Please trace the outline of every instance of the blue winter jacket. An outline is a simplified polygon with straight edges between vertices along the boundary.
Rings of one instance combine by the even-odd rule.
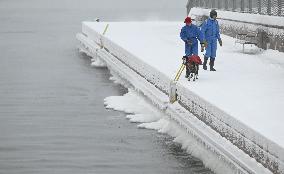
[[[196,25],[192,24],[190,25],[186,25],[182,28],[180,33],[180,37],[183,41],[187,43],[187,41],[191,41],[192,45],[194,45],[198,43],[197,38],[200,42],[204,42],[202,41],[204,40],[202,34],[200,30]]]
[[[205,20],[201,27],[201,30],[202,34],[207,42],[210,42],[215,41],[220,39],[220,31],[218,21],[211,18],[210,18],[206,20]]]

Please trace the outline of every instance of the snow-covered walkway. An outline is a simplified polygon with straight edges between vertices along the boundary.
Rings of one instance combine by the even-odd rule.
[[[235,40],[229,36],[222,35],[223,43],[224,47],[218,47],[217,53],[216,66],[217,72],[204,71],[201,68],[199,78],[196,82],[189,82],[182,76],[178,84],[178,91],[180,95],[184,95],[183,101],[192,107],[194,114],[201,114],[200,119],[204,122],[209,121],[210,127],[217,131],[250,155],[256,155],[256,159],[269,166],[273,170],[274,166],[274,162],[282,167],[284,158],[284,135],[282,107],[284,106],[284,54],[273,50],[262,51],[255,47],[246,46],[246,50],[247,54],[242,53],[242,49],[241,45],[235,45]],[[111,22],[104,39],[97,33],[102,33],[107,23],[83,22],[82,32],[94,43],[105,45],[107,51],[141,75],[145,75],[145,78],[159,89],[167,93],[169,86],[169,79],[173,79],[177,71],[181,64],[181,58],[184,52],[184,45],[179,36],[180,29],[184,23],[172,22]],[[260,154],[267,153],[267,159],[274,155],[272,162],[268,161]],[[203,57],[201,52],[198,54]],[[157,77],[154,73],[158,73]]]
[[[246,46],[246,52],[256,54],[244,54],[240,45],[235,45],[234,39],[228,36],[222,35],[224,47],[218,47],[216,62],[216,66],[217,72],[213,72],[200,70],[199,80],[196,82],[188,82],[185,78],[181,77],[180,83],[184,84],[187,88],[212,104],[220,108],[242,122],[280,145],[284,148],[284,129],[283,125],[284,121],[283,113],[284,101],[284,53],[272,50],[260,52],[257,48]],[[157,69],[171,78],[173,78],[181,63],[181,58],[184,52],[184,45],[179,36],[180,29],[183,24],[174,22],[151,22],[137,23],[133,22],[125,23],[111,23],[105,36],[112,41]],[[102,31],[106,24],[104,23],[84,23],[96,31]],[[200,51],[200,56],[204,56]]]

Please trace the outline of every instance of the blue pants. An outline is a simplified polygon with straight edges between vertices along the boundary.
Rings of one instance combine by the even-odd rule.
[[[198,55],[198,43],[197,43],[190,45],[186,43],[185,46],[185,55],[188,56],[194,55]]]
[[[216,56],[217,44],[217,40],[214,40],[207,43],[207,44],[205,56],[209,58],[214,60]]]

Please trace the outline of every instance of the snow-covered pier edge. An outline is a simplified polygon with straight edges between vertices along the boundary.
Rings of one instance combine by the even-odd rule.
[[[212,169],[218,173],[269,173],[269,171],[275,173],[284,173],[284,152],[282,148],[265,137],[252,130],[220,109],[214,106],[187,89],[178,83],[177,86],[178,102],[174,104],[170,104],[168,99],[169,93],[169,87],[171,79],[151,66],[147,64],[118,45],[114,43],[109,39],[103,36],[93,29],[83,23],[82,33],[78,34],[77,38],[80,42],[80,49],[87,54],[95,59],[99,59],[105,63],[110,70],[112,74],[122,79],[135,89],[147,97],[155,105],[166,113],[169,117],[186,130],[191,139],[200,146],[199,153],[205,153],[202,155],[194,154],[203,160],[206,165],[207,156],[208,155],[218,161],[223,162],[224,167],[210,166],[210,162],[207,163]],[[268,171],[264,167],[270,169]],[[227,168],[225,171],[224,166]]]

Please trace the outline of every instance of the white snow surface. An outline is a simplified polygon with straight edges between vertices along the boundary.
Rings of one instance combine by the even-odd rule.
[[[96,57],[93,57],[91,60],[92,63],[91,64],[92,67],[101,68],[105,68],[106,66],[105,62],[104,62],[100,59]],[[89,52],[81,48],[79,48],[79,52],[84,53],[88,54],[87,53]],[[91,58],[91,55],[87,55],[90,56]]]
[[[215,62],[216,72],[204,71],[200,66],[199,79],[195,82],[188,82],[184,77],[184,72],[179,82],[188,88],[188,89],[207,101],[216,106],[251,128],[283,147],[284,147],[284,128],[282,125],[284,121],[282,107],[284,107],[284,53],[272,50],[263,51],[253,47],[247,46],[246,49],[247,54],[242,53],[241,45],[235,45],[235,40],[229,36],[222,35],[223,43],[223,47],[218,47],[217,53],[217,57]],[[183,25],[183,22],[111,22],[107,32],[105,36],[143,61],[173,79],[181,63],[181,58],[184,53],[184,43],[180,40],[179,35],[180,30]],[[84,22],[83,24],[101,33],[107,23],[100,23]],[[201,52],[198,54],[203,57]]]

